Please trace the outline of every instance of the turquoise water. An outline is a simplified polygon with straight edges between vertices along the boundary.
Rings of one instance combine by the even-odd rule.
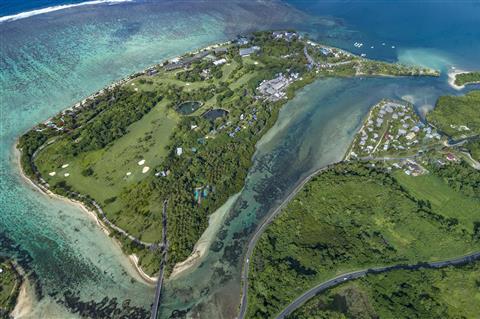
[[[277,4],[266,5],[226,3],[220,8],[217,3],[179,4],[165,1],[160,3],[130,3],[79,7],[0,24],[0,99],[1,105],[0,148],[1,181],[0,186],[0,248],[1,254],[15,257],[31,274],[30,279],[36,286],[40,301],[33,301],[32,318],[64,318],[72,316],[66,313],[62,304],[89,317],[102,306],[111,317],[114,306],[124,311],[131,310],[130,318],[147,316],[153,297],[153,288],[142,282],[116,244],[103,233],[92,218],[78,208],[56,199],[48,198],[39,193],[21,179],[15,158],[13,145],[20,134],[34,125],[110,83],[138,70],[193,49],[233,37],[237,34],[259,26],[282,25],[284,17],[291,21],[299,20],[299,15]],[[279,17],[264,17],[272,10],[287,12]],[[128,299],[129,306],[123,304]]]
[[[162,2],[140,2],[69,9],[0,24],[0,209],[0,248],[2,254],[13,256],[33,274],[32,279],[44,299],[33,303],[33,317],[64,318],[71,316],[60,303],[69,300],[69,309],[85,309],[85,302],[92,300],[98,304],[104,297],[116,298],[119,305],[128,299],[139,317],[145,316],[153,297],[153,288],[142,283],[116,244],[105,236],[92,219],[80,209],[40,194],[20,178],[14,156],[13,147],[17,136],[32,126],[117,79],[152,64],[210,43],[227,39],[245,31],[261,28],[297,27],[326,42],[350,49],[357,39],[377,45],[384,41],[397,44],[395,49],[383,48],[368,54],[380,58],[432,65],[445,70],[452,64],[461,67],[479,67],[480,46],[477,26],[480,7],[466,3],[445,27],[436,14],[449,13],[439,4],[431,4],[434,17],[428,18],[422,9],[424,26],[418,24],[418,12],[408,7],[398,7],[397,18],[387,4],[350,1],[344,10],[334,3],[292,2],[302,13],[278,3],[238,2]],[[167,284],[162,310],[163,317],[183,313],[198,314],[202,318],[234,318],[239,300],[239,266],[246,242],[259,220],[276,207],[301,178],[317,168],[340,159],[368,107],[382,97],[409,98],[420,111],[431,109],[438,95],[446,92],[460,94],[449,88],[444,76],[438,79],[383,79],[321,80],[306,88],[282,110],[278,123],[260,142],[246,186],[230,211],[210,250],[199,266]],[[325,15],[331,18],[309,18],[306,13],[316,16]]]

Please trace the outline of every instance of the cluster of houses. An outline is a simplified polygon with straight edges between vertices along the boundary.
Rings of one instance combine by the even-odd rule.
[[[216,56],[222,55],[228,51],[228,47],[216,47],[211,50],[206,49],[196,53],[192,56],[182,57],[177,57],[168,61],[168,62],[163,65],[165,71],[170,71],[182,68],[189,68],[190,64],[196,61],[203,59],[207,59],[211,60],[214,65],[220,65],[225,63],[228,61],[224,58],[217,58]],[[212,55],[213,52],[216,55]]]
[[[265,80],[260,83],[256,90],[258,95],[257,94],[257,98],[262,98],[266,100],[273,101],[277,101],[281,99],[286,97],[286,89],[290,84],[299,79],[299,73],[291,73],[285,76],[283,73],[279,73],[274,79],[269,80]]]
[[[356,150],[359,154],[366,155],[391,151],[401,151],[408,150],[423,141],[435,139],[440,140],[441,136],[432,127],[427,125],[420,121],[410,106],[402,103],[387,101],[379,104],[371,110],[370,115],[361,131]]]
[[[257,120],[257,108],[254,107],[250,112],[246,114],[244,113],[240,114],[239,119],[239,120],[236,124],[235,128],[227,134],[231,137],[235,137],[235,135],[243,129],[247,129],[249,127],[253,126],[254,124]],[[223,129],[222,125],[218,130],[219,130]],[[226,124],[231,124],[231,122],[227,122]]]
[[[419,163],[412,159],[407,159],[392,164],[392,166],[398,169],[402,169],[406,175],[417,176],[419,176],[428,173],[428,170],[421,165]],[[391,167],[387,167],[387,169],[391,170]]]
[[[274,31],[273,33],[272,31],[272,36],[276,39],[283,39],[289,42],[297,38],[301,38],[301,37],[298,33],[294,32],[282,31]]]

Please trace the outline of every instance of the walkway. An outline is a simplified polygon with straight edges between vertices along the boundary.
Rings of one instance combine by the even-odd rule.
[[[168,255],[167,256],[168,251],[167,230],[167,215],[166,211],[168,202],[168,200],[164,200],[163,205],[163,210],[162,214],[163,218],[162,245],[162,257],[160,265],[160,270],[158,279],[156,287],[155,297],[151,312],[151,319],[157,319],[158,315],[158,311],[160,303],[162,289],[164,277],[164,271],[165,265],[167,261]]]

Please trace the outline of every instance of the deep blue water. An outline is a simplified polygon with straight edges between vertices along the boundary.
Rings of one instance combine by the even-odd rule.
[[[62,5],[68,4],[79,3],[83,2],[83,0],[2,0],[0,3],[0,17],[19,13],[39,9],[41,9],[53,6]]]
[[[436,58],[468,68],[480,66],[480,1],[392,1],[388,0],[370,1],[320,1],[286,0],[289,4],[305,12],[314,15],[330,16],[341,20],[343,31],[335,34],[323,34],[321,30],[311,29],[313,34],[317,33],[319,36],[330,37],[331,42],[357,53],[365,53],[370,57],[395,60],[398,55],[403,56],[416,50],[413,54],[420,58],[422,54],[419,49],[435,54]],[[364,46],[360,49],[353,47],[354,42],[363,42]]]

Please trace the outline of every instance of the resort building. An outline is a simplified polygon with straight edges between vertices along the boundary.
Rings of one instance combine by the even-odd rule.
[[[249,56],[254,53],[260,50],[260,47],[256,46],[253,46],[249,48],[240,49],[239,52],[240,56],[245,57]]]

